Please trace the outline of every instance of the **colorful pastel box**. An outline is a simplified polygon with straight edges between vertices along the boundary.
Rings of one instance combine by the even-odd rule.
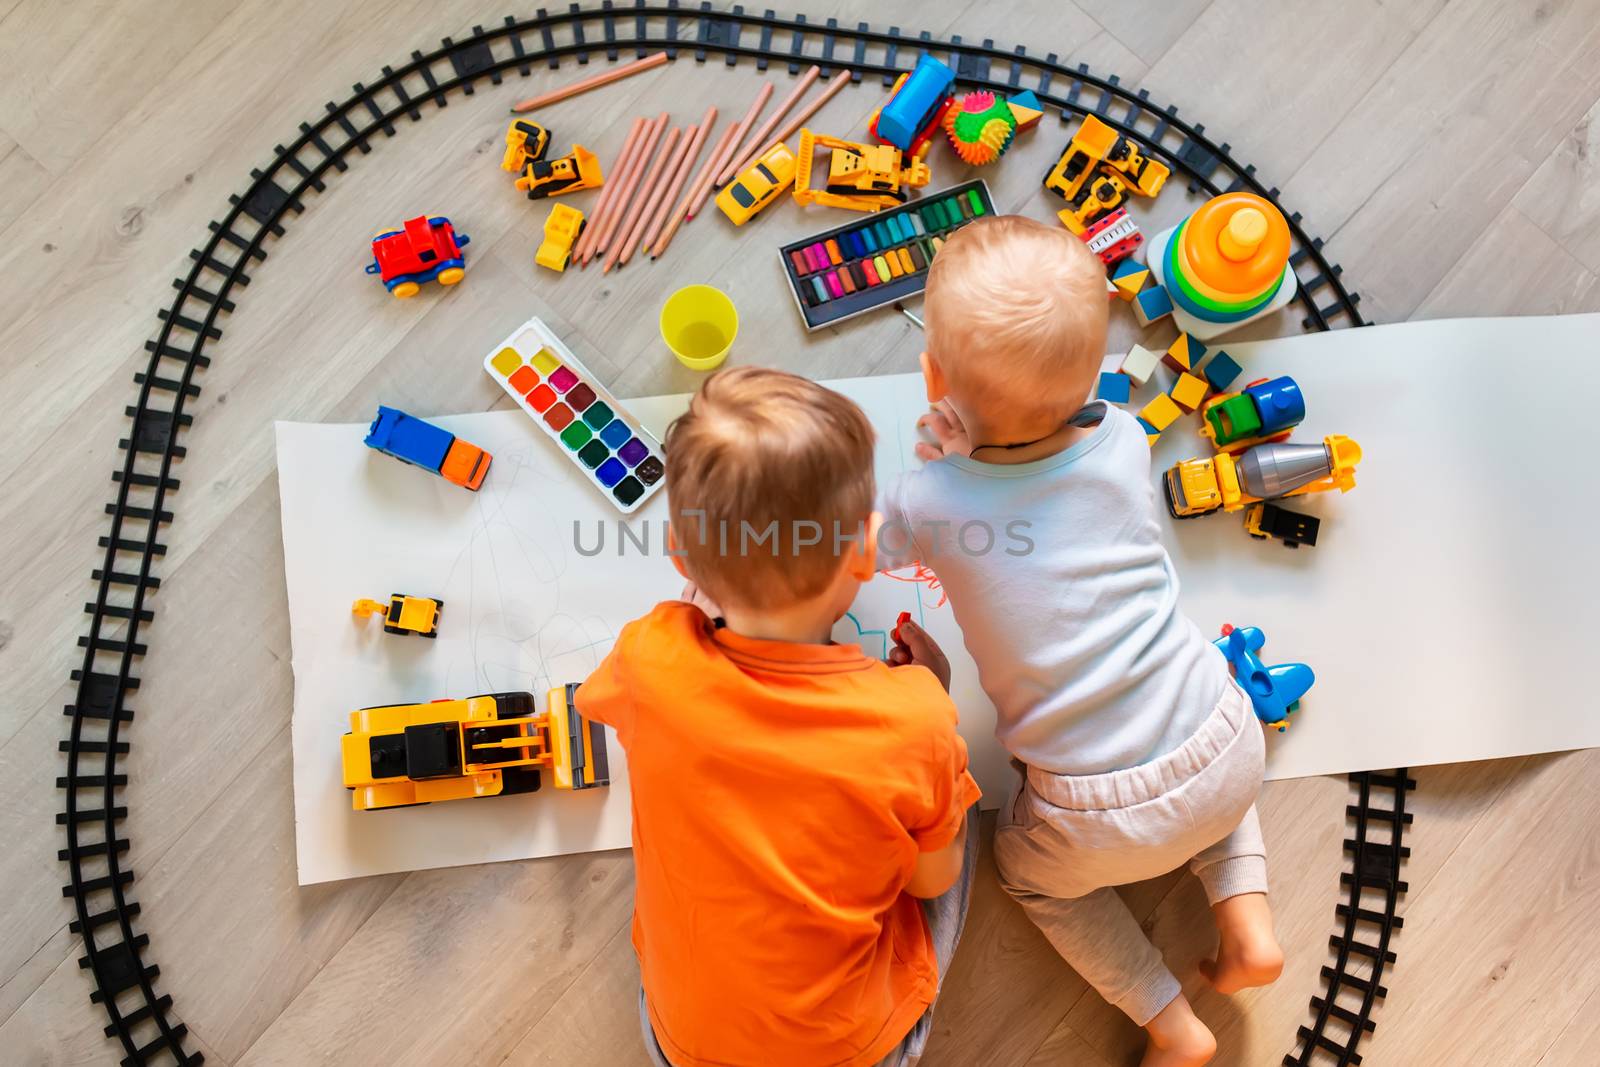
[[[920,293],[925,287],[928,267],[947,236],[973,220],[996,212],[986,182],[974,179],[783,247],[780,256],[807,330],[815,330]]]
[[[541,320],[533,317],[484,357],[485,371],[506,390],[586,476],[624,513],[632,513],[664,485],[665,468],[661,446]]]

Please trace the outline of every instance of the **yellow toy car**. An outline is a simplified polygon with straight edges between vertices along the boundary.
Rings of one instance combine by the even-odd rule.
[[[574,703],[577,682],[549,690],[548,711],[536,714],[531,693],[496,693],[455,700],[367,708],[350,713],[350,731],[341,738],[343,781],[356,811],[371,811],[459,799],[530,793],[541,788],[541,771],[549,772],[557,789],[578,791],[610,784],[604,728],[579,714]]]
[[[751,166],[741,173],[718,194],[715,202],[725,215],[737,226],[741,226],[777,199],[780,194],[794,183],[797,169],[796,157],[781,140],[768,148]]]
[[[584,228],[585,218],[583,211],[567,205],[558,203],[553,205],[544,225],[544,238],[535,255],[535,264],[563,273],[571,259],[572,247]]]
[[[403,635],[411,633],[428,638],[437,638],[442,601],[430,598],[410,596],[405,594],[391,594],[387,604],[371,599],[357,599],[352,606],[352,615],[364,619],[376,614],[384,617],[384,633]]]
[[[1336,489],[1344,493],[1355,487],[1355,469],[1363,457],[1359,444],[1343,435],[1329,435],[1319,444],[1295,444],[1272,442],[1257,445],[1236,456],[1225,452],[1210,457],[1187,460],[1174,465],[1162,479],[1169,512],[1176,518],[1191,518],[1218,510],[1237,511],[1256,502]]]

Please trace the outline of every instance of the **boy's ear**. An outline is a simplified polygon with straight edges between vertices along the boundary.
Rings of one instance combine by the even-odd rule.
[[[673,527],[669,523],[667,531],[667,554],[680,575],[686,580],[691,580],[686,568],[684,555],[680,552]]]
[[[852,544],[847,560],[847,568],[851,577],[860,582],[864,583],[870,580],[876,572],[878,534],[884,520],[881,512],[873,511],[867,520],[861,539]]]
[[[919,354],[920,363],[925,382],[928,404],[935,404],[944,399],[948,394],[947,384],[942,370],[934,359],[925,350]]]

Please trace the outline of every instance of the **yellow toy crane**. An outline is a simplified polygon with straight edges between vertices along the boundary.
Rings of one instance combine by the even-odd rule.
[[[350,713],[350,731],[341,738],[343,782],[357,811],[370,811],[452,800],[535,792],[541,787],[541,773],[548,773],[558,790],[581,790],[609,785],[608,757],[603,726],[582,716],[574,702],[578,683],[551,688],[546,712],[536,714],[531,693],[500,693],[426,703],[365,708]]]
[[[908,189],[924,187],[930,181],[931,173],[926,163],[918,157],[904,163],[900,150],[892,145],[867,145],[815,133],[804,127],[800,132],[794,191],[794,200],[803,205],[817,203],[854,210],[871,212],[905,203]],[[818,189],[811,185],[814,150],[819,146],[831,149],[826,188]]]

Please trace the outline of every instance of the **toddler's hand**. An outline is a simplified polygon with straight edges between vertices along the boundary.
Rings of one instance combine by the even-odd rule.
[[[934,410],[918,419],[916,427],[929,431],[936,439],[936,445],[920,440],[915,446],[915,454],[925,461],[936,461],[948,455],[966,456],[972,451],[969,437],[960,417],[948,400],[940,400]]]
[[[719,605],[700,589],[694,581],[688,581],[679,599],[700,608],[709,618],[714,620],[722,617],[722,612]]]
[[[921,665],[933,672],[948,693],[950,683],[950,666],[947,658],[938,645],[926,631],[910,621],[909,613],[902,613],[891,635],[895,645],[889,652],[888,661],[892,666]]]

